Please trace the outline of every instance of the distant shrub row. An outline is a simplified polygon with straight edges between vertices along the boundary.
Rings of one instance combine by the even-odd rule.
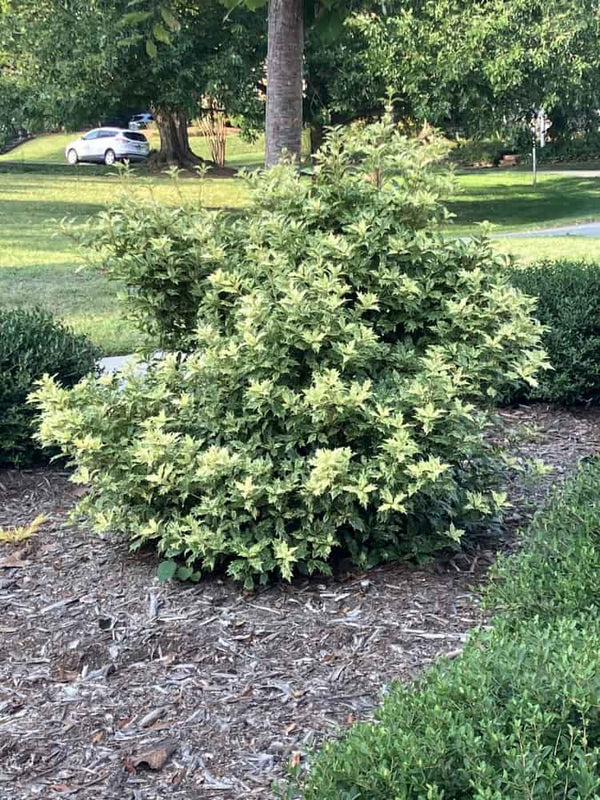
[[[540,149],[539,155],[542,162],[555,162],[574,161],[595,160],[600,158],[600,132],[596,131],[589,131],[575,134],[571,137],[564,137],[555,141],[549,140],[541,151]]]
[[[450,162],[462,167],[473,167],[498,166],[504,155],[519,154],[520,161],[529,161],[531,157],[531,137],[527,130],[514,131],[512,135],[502,136],[498,135],[480,139],[459,139],[453,142],[449,157]],[[592,131],[546,141],[544,148],[538,148],[538,159],[540,163],[555,163],[577,161],[596,160],[600,158],[600,132]]]
[[[596,462],[582,470],[572,485],[563,491],[532,525],[523,554],[501,561],[494,573],[487,600],[504,610],[492,631],[474,634],[456,661],[441,660],[415,684],[394,686],[376,715],[376,724],[358,724],[342,742],[325,745],[302,790],[304,800],[563,800],[596,800],[600,795],[600,626],[598,616],[600,553],[600,467]]]
[[[538,386],[516,386],[506,393],[507,401],[544,401],[568,404],[598,402],[600,398],[600,265],[565,261],[559,262],[545,261],[526,268],[513,270],[511,278],[513,285],[527,294],[539,298],[535,315],[547,329],[542,337],[553,369],[538,376]]]
[[[505,154],[516,152],[510,148],[502,137],[492,137],[483,139],[460,139],[453,143],[449,156],[449,161],[456,165],[464,167],[472,167],[497,166]]]

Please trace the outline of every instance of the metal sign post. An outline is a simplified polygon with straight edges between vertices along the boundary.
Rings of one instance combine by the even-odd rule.
[[[537,143],[539,139],[540,148],[544,148],[546,141],[546,133],[552,124],[543,109],[540,109],[532,120],[531,125],[533,134],[532,149],[533,187],[537,187]]]

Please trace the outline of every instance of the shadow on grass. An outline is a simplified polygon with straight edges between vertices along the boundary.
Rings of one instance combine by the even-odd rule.
[[[108,176],[115,177],[116,175],[114,168],[91,164],[80,164],[73,166],[66,164],[62,164],[15,161],[0,161],[0,173],[27,174],[61,175],[68,176],[87,177]]]
[[[502,184],[494,182],[487,185],[482,181],[480,185],[469,183],[465,185],[463,195],[455,198],[447,205],[456,216],[455,224],[462,226],[488,220],[499,226],[525,227],[540,226],[562,220],[574,219],[587,220],[600,218],[600,179],[563,176],[549,176],[539,182],[537,189],[531,186],[509,182]]]
[[[38,174],[71,177],[104,177],[115,178],[119,177],[118,167],[109,167],[99,164],[79,163],[75,165],[48,162],[0,161],[0,173],[25,174]],[[254,169],[260,167],[260,163],[254,164],[243,163],[240,156],[240,163],[233,163],[228,167],[221,169],[215,166],[206,173],[206,178],[212,179],[227,180],[236,178],[236,170],[246,167]],[[170,175],[169,169],[165,167],[154,168],[145,164],[138,163],[129,165],[129,174],[139,177],[148,177],[154,179],[169,179]],[[194,170],[181,169],[180,173],[181,177],[198,179],[198,175]]]

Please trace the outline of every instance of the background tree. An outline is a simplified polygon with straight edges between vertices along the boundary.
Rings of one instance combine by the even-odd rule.
[[[25,123],[26,117],[23,106],[25,102],[26,94],[17,76],[13,72],[10,64],[6,62],[0,53],[0,151],[5,144],[16,136],[19,129],[26,127]]]
[[[198,0],[193,9],[183,5],[177,11],[177,36],[171,36],[165,26],[152,20],[147,11],[131,12],[127,0],[41,0],[13,0],[9,13],[3,16],[0,41],[14,72],[19,75],[30,99],[29,121],[35,128],[74,127],[102,122],[117,114],[143,108],[152,108],[160,133],[161,146],[156,162],[190,166],[201,161],[190,149],[187,134],[188,119],[198,114],[200,100],[207,95],[255,127],[262,112],[255,87],[262,76],[266,42],[265,18],[240,9],[224,20],[222,6],[215,0]],[[149,48],[146,28],[149,22],[166,46]]]
[[[139,106],[143,97],[152,110],[160,132],[161,150],[157,157],[158,162],[190,166],[202,161],[190,149],[188,137],[188,120],[197,116],[202,99],[208,97],[217,105],[238,116],[251,128],[261,124],[263,111],[258,94],[258,87],[263,78],[266,43],[266,25],[264,15],[255,15],[240,7],[225,18],[222,5],[215,0],[198,0],[194,3],[175,6],[178,32],[172,36],[162,27],[161,40],[149,59],[145,57],[149,41],[147,34],[148,19],[152,21],[152,12],[138,12],[151,15],[141,20],[141,26],[135,27],[131,39],[120,43],[127,51],[131,45],[135,50],[127,56],[132,61],[136,78],[131,85],[140,87]],[[155,21],[151,26],[154,34],[160,29]]]
[[[278,162],[284,149],[300,160],[303,123],[302,113],[303,93],[302,84],[304,41],[304,0],[269,0],[268,33],[266,135],[265,163],[268,168]]]
[[[112,111],[115,103],[121,99],[120,84],[117,80],[120,53],[116,49],[109,32],[114,23],[108,5],[94,0],[89,3],[68,0],[64,4],[52,0],[12,0],[6,13],[0,17],[0,49],[3,54],[3,75],[10,76],[13,85],[18,85],[22,94],[21,109],[13,106],[12,113],[18,113],[30,129],[50,129],[62,126],[75,127],[98,118],[106,110]],[[106,25],[97,24],[102,15]]]
[[[372,7],[380,7],[378,3],[362,3],[354,3],[355,8],[363,7],[365,11],[350,14],[339,31],[329,37],[318,28],[310,28],[306,38],[305,61],[304,119],[310,130],[311,153],[317,152],[323,141],[325,126],[344,124],[360,117],[371,117],[381,112],[386,91],[385,78],[379,65],[369,68],[370,43],[364,29],[373,26]]]
[[[599,13],[597,0],[386,0],[352,0],[342,3],[337,0],[269,0],[270,43],[267,88],[267,165],[276,162],[284,148],[299,157],[303,117],[311,126],[313,148],[320,143],[323,125],[380,113],[386,90],[392,88],[398,117],[419,122],[427,120],[449,132],[479,137],[501,129],[521,128],[536,109],[543,105],[554,120],[553,135],[569,135],[575,129],[596,129],[600,95]],[[21,87],[18,114],[43,119],[44,124],[76,124],[78,120],[104,117],[112,109],[153,106],[161,129],[161,163],[195,163],[187,138],[187,119],[195,114],[199,97],[208,93],[230,110],[257,125],[264,111],[255,94],[265,75],[265,0],[221,0],[236,7],[226,12],[217,0],[177,0],[167,7],[162,0],[148,0],[133,7],[125,0],[39,0],[12,0],[13,37],[8,35],[10,68],[0,73],[4,87]]]
[[[336,42],[325,48],[308,36],[306,113],[311,122],[323,120],[335,123],[379,113],[388,86],[394,93],[396,114],[403,119],[427,120],[449,132],[459,131],[473,137],[522,124],[542,105],[554,118],[553,134],[596,125],[596,111],[600,103],[599,6],[592,0],[437,0],[397,0],[387,5],[387,14],[381,13],[377,4],[365,4],[348,17]]]

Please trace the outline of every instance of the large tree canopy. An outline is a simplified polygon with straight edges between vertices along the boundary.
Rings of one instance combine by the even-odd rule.
[[[148,54],[145,12],[131,12],[131,4],[123,0],[12,0],[9,13],[2,18],[0,44],[13,76],[17,76],[24,93],[30,98],[30,119],[33,125],[74,127],[104,121],[119,112],[150,107],[155,113],[161,135],[161,161],[189,165],[197,160],[190,151],[187,139],[187,119],[198,114],[200,101],[207,96],[256,126],[263,111],[257,93],[257,84],[262,79],[266,42],[265,17],[240,9],[224,20],[223,8],[217,0],[196,0],[193,7],[183,3],[176,9],[178,34],[170,37],[164,27],[154,26],[169,43]]]
[[[559,122],[580,125],[585,118],[595,119],[595,110],[600,107],[600,6],[597,0],[394,0],[390,0],[383,15],[373,3],[347,18],[342,36],[329,48],[307,38],[307,112],[310,120],[343,121],[378,111],[388,88],[393,92],[398,116],[419,121],[427,120],[448,130],[459,129],[468,134],[488,133],[506,124],[525,119],[542,106]]]
[[[385,0],[269,0],[269,62],[267,69],[267,164],[276,162],[284,149],[299,156],[302,120],[310,122],[315,146],[319,144],[322,126],[380,112],[387,90],[394,94],[397,116],[418,122],[427,120],[446,130],[478,135],[521,123],[542,105],[554,119],[554,133],[597,124],[596,109],[600,108],[600,13],[598,0]],[[126,0],[12,0],[0,34],[0,93],[10,106],[19,97],[14,118],[42,119],[46,125],[75,125],[90,119],[101,119],[118,108],[154,107],[161,126],[164,160],[192,160],[185,137],[187,117],[195,113],[199,97],[207,94],[255,123],[262,119],[265,107],[257,100],[256,87],[265,79],[266,0],[172,0],[147,0],[132,5]]]
[[[274,163],[284,147],[299,154],[302,86],[301,70],[303,39],[308,40],[305,54],[304,119],[311,122],[314,146],[319,145],[322,122],[347,120],[380,108],[387,90],[394,92],[398,114],[418,121],[426,119],[447,129],[458,129],[471,134],[485,133],[531,116],[542,105],[553,114],[558,129],[593,119],[600,102],[600,13],[598,0],[364,0],[359,2],[331,0],[269,0],[269,45],[266,165]],[[323,19],[338,25],[346,17],[343,34],[325,43],[320,35]],[[265,0],[245,0],[247,6],[255,7]],[[230,5],[242,0],[222,0]]]

